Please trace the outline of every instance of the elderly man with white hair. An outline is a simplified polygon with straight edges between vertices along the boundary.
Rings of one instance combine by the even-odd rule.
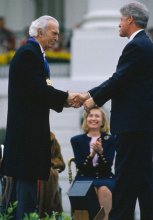
[[[9,76],[8,99],[8,112],[5,144],[4,157],[2,167],[4,175],[13,177],[12,185],[8,202],[16,200],[19,202],[15,214],[15,220],[21,220],[25,213],[33,212],[36,210],[37,198],[37,180],[48,180],[51,165],[50,160],[51,156],[50,149],[50,137],[49,110],[52,109],[57,112],[61,112],[64,106],[69,107],[73,105],[76,94],[62,91],[53,87],[50,78],[50,70],[47,62],[45,58],[45,50],[52,48],[58,39],[59,33],[59,25],[57,20],[50,16],[43,16],[32,22],[29,31],[30,37],[25,45],[18,49],[10,65]]]

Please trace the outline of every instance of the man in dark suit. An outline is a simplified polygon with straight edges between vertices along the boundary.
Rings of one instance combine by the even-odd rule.
[[[111,132],[116,135],[117,147],[117,152],[115,165],[116,185],[113,195],[113,206],[109,220],[132,220],[134,216],[135,205],[137,198],[139,202],[141,219],[146,220],[153,220],[153,172],[152,168],[153,138],[153,45],[144,30],[146,28],[149,17],[148,9],[142,4],[138,2],[134,2],[126,5],[121,8],[121,18],[119,26],[120,30],[120,37],[129,37],[129,41],[123,50],[122,54],[119,59],[116,71],[110,78],[97,87],[90,90],[88,94],[82,94],[82,100],[88,99],[83,103],[86,110],[90,109],[94,105],[102,106],[107,101],[111,99],[112,100],[111,113]],[[89,93],[91,97],[89,99]]]
[[[54,88],[50,79],[50,73],[48,65],[44,55],[44,51],[52,47],[58,39],[59,31],[59,25],[57,20],[49,16],[43,16],[32,22],[29,31],[30,37],[26,44],[17,51],[10,65],[8,93],[8,111],[6,135],[4,156],[3,165],[3,172],[5,175],[13,177],[12,189],[10,193],[10,201],[17,200],[18,204],[15,219],[18,220],[22,218],[24,213],[35,212],[37,200],[37,180],[48,180],[51,165],[50,158],[51,158],[50,143],[49,108],[61,113],[64,106],[72,106],[75,94],[62,91]]]

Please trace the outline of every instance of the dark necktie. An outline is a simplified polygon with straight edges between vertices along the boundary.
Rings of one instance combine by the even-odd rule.
[[[45,67],[45,71],[47,72],[48,78],[50,78],[50,70],[48,62],[45,56],[44,55],[43,53]]]

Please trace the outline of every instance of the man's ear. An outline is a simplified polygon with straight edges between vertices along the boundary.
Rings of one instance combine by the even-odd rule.
[[[134,20],[132,16],[131,16],[129,17],[128,18],[128,23],[130,24],[134,22]]]
[[[40,29],[38,29],[38,35],[40,38],[43,34],[42,30]]]

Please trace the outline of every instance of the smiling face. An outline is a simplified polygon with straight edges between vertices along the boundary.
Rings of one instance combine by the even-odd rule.
[[[100,131],[100,129],[103,123],[103,117],[102,112],[98,109],[91,109],[86,119],[86,123],[89,129],[89,130],[93,130],[96,131],[94,130]]]
[[[48,25],[43,32],[40,30],[38,30],[38,40],[41,45],[43,48],[45,50],[53,48],[53,47],[58,39],[59,35],[59,27],[57,23],[53,21],[49,21]]]

